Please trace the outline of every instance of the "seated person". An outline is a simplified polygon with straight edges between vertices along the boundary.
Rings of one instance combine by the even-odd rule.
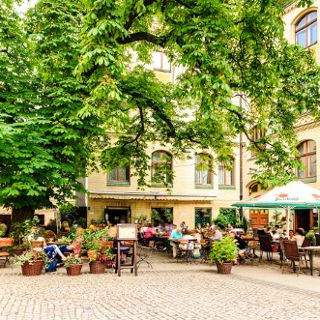
[[[250,253],[250,249],[247,244],[245,240],[243,240],[240,236],[233,232],[231,232],[230,235],[234,240],[237,245],[239,260],[240,261],[242,261],[246,259]]]
[[[192,241],[187,242],[189,243],[183,244],[179,244],[179,248],[183,250],[193,250],[194,248],[194,242]],[[193,240],[196,238],[190,234],[184,234],[181,239],[184,240]]]
[[[305,237],[304,232],[302,228],[298,228],[297,230],[296,228],[295,234],[292,239],[293,240],[297,242],[298,247],[302,247],[302,245],[304,241]]]
[[[213,235],[209,238],[211,242],[217,241],[221,241],[222,237],[223,237],[222,233],[218,228],[217,226],[214,226],[213,230],[212,228]]]
[[[82,227],[78,227],[76,230],[76,238],[69,244],[61,247],[61,252],[66,253],[73,253],[76,255],[81,256],[81,248],[83,240],[83,234],[84,230]]]
[[[177,228],[177,226],[175,225],[173,225],[173,229],[171,233],[169,238],[170,242],[171,247],[172,245],[173,253],[173,254],[174,259],[177,255],[177,243],[174,241],[182,238],[182,236],[181,229]]]
[[[185,232],[186,234],[188,230],[188,226],[187,228],[185,221],[182,221],[180,225],[181,232],[184,234]]]

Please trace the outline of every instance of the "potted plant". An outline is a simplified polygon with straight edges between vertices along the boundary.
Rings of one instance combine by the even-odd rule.
[[[306,238],[310,240],[311,244],[314,245],[316,244],[316,238],[314,230],[309,230],[305,236]]]
[[[40,251],[33,251],[29,250],[17,257],[16,262],[16,264],[21,265],[22,270],[22,274],[25,276],[31,276],[40,275],[43,267],[46,262],[47,258],[44,252]]]
[[[235,262],[237,257],[237,246],[233,239],[232,238],[228,236],[224,236],[221,241],[217,241],[213,243],[209,256],[211,263],[216,263],[218,271],[218,273],[229,274],[231,273],[233,262]]]
[[[90,273],[104,273],[105,271],[106,265],[110,264],[110,261],[112,261],[114,255],[112,253],[112,244],[110,247],[108,239],[109,241],[110,237],[106,236],[109,229],[108,227],[99,228],[94,229],[90,228],[86,229],[83,235],[83,247],[87,250],[87,254],[89,261]]]
[[[72,276],[81,275],[82,263],[81,257],[77,256],[79,255],[71,254],[63,261],[64,263],[64,267],[65,267],[67,271],[67,275]]]
[[[104,273],[106,268],[110,263],[111,260],[111,263],[114,257],[112,253],[111,248],[100,245],[100,248],[96,250],[92,250],[88,251],[89,265],[90,269],[90,273]]]

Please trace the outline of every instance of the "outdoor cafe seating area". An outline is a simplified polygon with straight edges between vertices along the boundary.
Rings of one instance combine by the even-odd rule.
[[[320,249],[320,235],[309,231],[307,235],[301,228],[294,231],[290,229],[287,237],[285,231],[278,226],[245,230],[241,228],[235,228],[231,225],[224,227],[214,223],[203,225],[199,223],[195,228],[189,228],[183,220],[179,225],[166,223],[155,226],[148,222],[140,224],[130,224],[134,229],[134,240],[119,238],[119,226],[91,225],[86,229],[75,225],[69,228],[69,232],[63,231],[63,236],[57,237],[53,231],[43,230],[41,236],[39,227],[35,224],[31,227],[23,237],[22,252],[18,253],[13,250],[15,242],[11,237],[0,238],[0,266],[4,267],[23,256],[31,252],[35,255],[43,252],[46,256],[46,271],[53,272],[59,267],[67,263],[70,256],[76,256],[89,263],[90,267],[95,263],[104,264],[103,273],[106,268],[113,269],[116,273],[123,264],[137,273],[138,269],[143,267],[153,268],[153,255],[164,256],[167,262],[204,264],[213,262],[210,256],[214,244],[221,242],[225,238],[231,238],[236,245],[236,255],[232,262],[234,264],[278,264],[280,272],[288,272],[320,274],[314,261]],[[51,269],[50,265],[53,261],[57,262]]]

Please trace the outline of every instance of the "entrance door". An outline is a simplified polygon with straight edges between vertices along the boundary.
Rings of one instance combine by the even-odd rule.
[[[119,223],[129,223],[131,219],[131,212],[130,208],[110,207],[109,207],[105,209],[105,220],[113,225],[115,225]]]
[[[268,225],[269,221],[269,210],[250,210],[250,221],[252,229],[261,228],[265,226]]]
[[[295,229],[299,228],[303,228],[305,231],[309,231],[311,223],[310,218],[310,209],[302,209],[298,210],[295,210]]]

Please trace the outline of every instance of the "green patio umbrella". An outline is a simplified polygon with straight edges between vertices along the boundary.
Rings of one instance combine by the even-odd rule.
[[[257,199],[253,199],[248,201],[243,201],[232,204],[232,206],[238,207],[259,208],[284,208],[286,211],[286,234],[289,235],[289,218],[290,210],[298,208],[301,209],[320,208],[320,190],[307,185],[300,181],[295,181],[287,184],[283,186],[276,187],[268,192]],[[319,224],[319,218],[318,221]]]

